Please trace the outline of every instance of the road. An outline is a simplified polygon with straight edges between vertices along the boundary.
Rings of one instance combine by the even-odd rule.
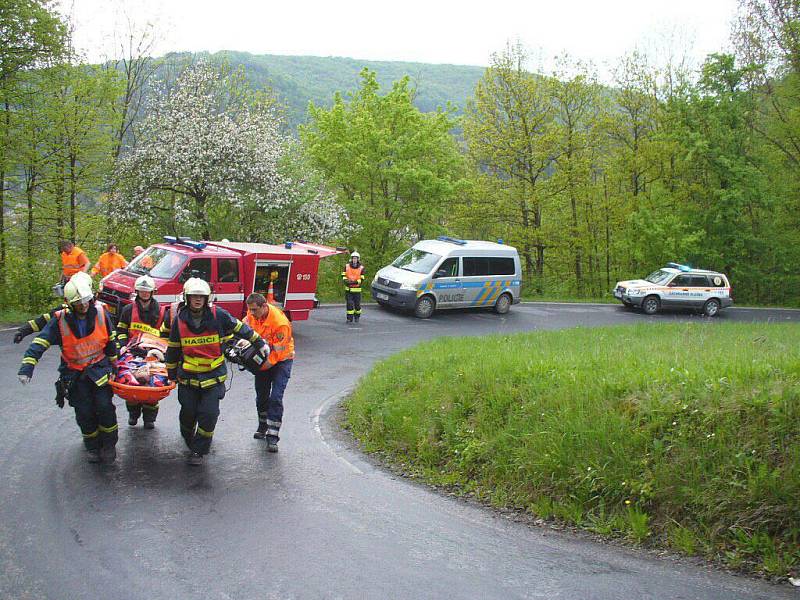
[[[583,537],[513,522],[496,513],[440,494],[399,478],[372,463],[347,444],[331,419],[336,403],[377,360],[428,338],[609,324],[696,321],[712,326],[725,321],[800,322],[800,311],[732,309],[713,320],[675,313],[650,317],[609,305],[523,304],[502,318],[489,312],[448,312],[426,321],[368,306],[358,327],[344,323],[344,308],[323,307],[295,328],[298,357],[288,389],[280,453],[268,455],[263,442],[251,438],[256,422],[251,376],[237,373],[223,404],[211,454],[201,468],[187,467],[178,428],[176,395],[164,401],[155,431],[127,427],[123,402],[116,400],[121,433],[116,465],[88,465],[71,409],[57,410],[52,394],[59,351],[51,349],[37,368],[32,384],[23,388],[15,379],[24,344],[13,346],[10,332],[0,333],[0,424],[0,481],[0,597],[7,598],[268,598],[436,598],[725,599],[800,598],[795,589],[734,576],[683,561],[660,560],[644,552],[594,542]]]

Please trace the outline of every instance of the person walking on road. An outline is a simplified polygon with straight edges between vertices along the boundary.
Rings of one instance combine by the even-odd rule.
[[[76,420],[81,430],[89,462],[96,463],[102,461],[111,462],[115,460],[118,429],[112,391],[108,383],[118,356],[114,330],[109,316],[102,304],[94,302],[91,286],[84,282],[71,280],[64,287],[65,298],[69,305],[69,309],[59,310],[30,345],[23,358],[18,374],[19,381],[24,385],[30,382],[35,367],[46,350],[54,344],[61,347],[60,379],[56,384],[58,406],[63,407],[65,398],[74,409]]]
[[[126,259],[118,251],[118,247],[114,242],[107,245],[107,251],[101,255],[91,271],[93,276],[98,276],[102,279],[114,271],[126,267],[128,263]]]
[[[264,356],[268,355],[265,341],[247,325],[235,318],[227,310],[210,305],[211,288],[207,282],[199,278],[189,278],[184,285],[185,304],[172,315],[167,353],[165,360],[169,379],[178,382],[178,399],[181,407],[179,417],[181,433],[190,451],[186,461],[191,465],[200,465],[203,461],[203,456],[209,452],[219,413],[219,404],[225,393],[224,382],[227,376],[223,346],[234,337],[249,341]]]
[[[270,351],[261,369],[255,376],[256,407],[258,415],[258,426],[254,435],[254,439],[266,439],[268,452],[278,452],[279,432],[284,411],[283,396],[291,374],[294,356],[294,343],[291,324],[281,309],[271,305],[261,293],[251,293],[247,299],[248,313],[243,322],[248,325],[266,341]]]
[[[60,255],[62,262],[62,283],[66,283],[72,275],[78,272],[88,272],[90,266],[90,262],[85,252],[71,241],[67,240],[59,242]]]
[[[133,302],[122,309],[117,326],[117,340],[123,353],[131,346],[136,344],[145,332],[157,338],[162,336],[162,323],[163,309],[154,297],[156,290],[155,280],[147,275],[142,275],[133,283],[136,296]],[[129,415],[128,424],[136,427],[139,417],[143,416],[143,425],[145,429],[154,429],[160,404],[137,403],[126,399],[126,405]]]
[[[346,310],[347,322],[359,321],[361,314],[361,301],[362,283],[364,276],[364,268],[360,261],[360,255],[356,250],[350,255],[350,260],[342,273],[342,277],[345,287]]]

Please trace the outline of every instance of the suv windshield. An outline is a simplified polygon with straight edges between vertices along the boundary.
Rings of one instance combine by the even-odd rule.
[[[673,274],[664,270],[659,269],[649,275],[646,279],[647,281],[657,285],[665,283]]]
[[[440,260],[442,256],[412,248],[405,252],[392,263],[392,266],[412,272],[419,273],[428,274]]]
[[[186,256],[176,252],[156,247],[152,247],[134,259],[126,268],[127,271],[137,275],[148,274],[154,278],[171,279],[179,272],[187,260]]]

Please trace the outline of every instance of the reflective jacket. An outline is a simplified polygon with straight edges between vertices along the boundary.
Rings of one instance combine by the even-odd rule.
[[[357,267],[353,267],[349,261],[342,273],[342,279],[345,285],[346,291],[353,293],[357,293],[362,291],[361,286],[364,275],[364,267],[360,263]]]
[[[98,274],[102,277],[104,277],[117,269],[124,268],[129,263],[121,254],[117,253],[106,252],[106,253],[101,254],[98,261],[92,269],[92,274]]]
[[[78,317],[68,310],[57,311],[57,315],[49,321],[42,331],[33,341],[25,353],[18,374],[32,376],[35,368],[45,351],[55,344],[63,348],[59,371],[68,378],[83,374],[97,385],[102,386],[108,383],[109,376],[112,371],[112,365],[117,359],[116,335],[107,311],[93,302],[85,316],[86,330],[84,336],[79,336]],[[94,362],[82,363],[79,359],[82,354],[92,354]],[[96,346],[102,342],[102,350],[99,357],[95,354]]]
[[[234,337],[247,340],[258,348],[263,348],[264,340],[248,326],[232,316],[225,309],[214,307],[204,309],[199,328],[192,325],[191,312],[187,306],[181,306],[172,320],[167,351],[165,360],[170,379],[175,380],[182,384],[196,387],[205,388],[224,382],[227,377],[227,370],[222,352],[224,345]]]
[[[62,272],[65,277],[68,278],[80,271],[82,271],[84,266],[89,264],[89,260],[83,250],[76,246],[75,245],[70,253],[61,252],[60,254],[62,262]]]
[[[283,311],[276,307],[267,304],[268,311],[263,319],[256,319],[249,311],[243,322],[248,325],[268,343],[271,350],[267,361],[261,370],[265,370],[279,362],[294,359],[294,344],[291,324]]]
[[[122,308],[117,326],[117,340],[121,347],[137,340],[141,333],[148,333],[156,337],[169,337],[162,334],[163,307],[153,298],[149,304],[147,310],[143,311],[138,299]]]

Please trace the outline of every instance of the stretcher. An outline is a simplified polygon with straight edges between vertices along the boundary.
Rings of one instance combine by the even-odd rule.
[[[166,385],[161,386],[141,385],[131,385],[113,379],[109,382],[116,395],[130,403],[155,404],[169,395],[176,386],[175,382],[170,382]],[[158,350],[162,358],[167,346],[166,341],[144,332],[134,344],[143,351]],[[163,372],[163,378],[167,376],[162,364],[159,370]],[[151,357],[145,360],[150,361]]]

